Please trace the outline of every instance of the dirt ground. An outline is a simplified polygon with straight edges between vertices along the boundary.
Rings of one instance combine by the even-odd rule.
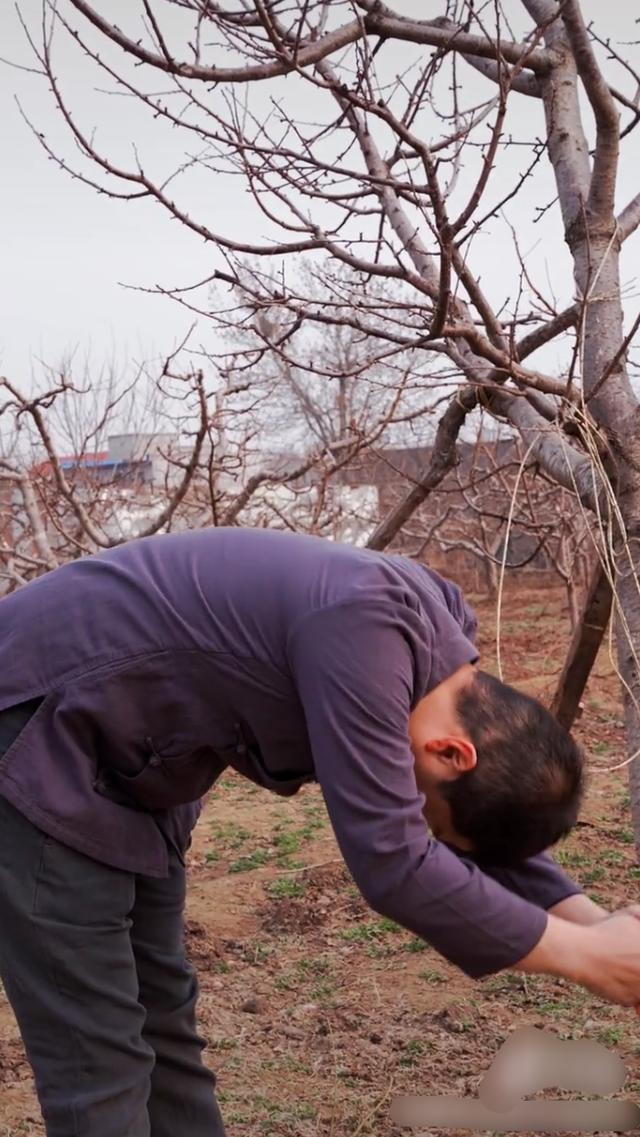
[[[538,1025],[565,1038],[594,1038],[622,1055],[629,1073],[624,1095],[640,1101],[640,1021],[632,1012],[615,1009],[563,982],[505,973],[474,984],[465,978],[422,942],[366,909],[341,862],[317,787],[305,787],[296,798],[284,802],[230,776],[211,795],[196,834],[191,857],[188,944],[201,979],[201,1029],[208,1042],[208,1060],[219,1076],[219,1094],[230,1137],[400,1137],[388,1118],[389,1101],[397,1092],[474,1095],[479,1078],[510,1030],[523,1024]],[[558,852],[559,859],[596,900],[613,908],[637,899],[640,872],[634,855],[625,772],[607,773],[604,769],[623,758],[619,694],[606,649],[602,651],[591,682],[578,732],[589,750],[592,775],[588,803],[579,827]],[[552,690],[568,632],[559,595],[531,591],[507,597],[502,632],[505,678],[544,698]],[[43,1134],[30,1077],[11,1012],[0,996],[0,1137]],[[495,616],[490,605],[479,601],[484,665],[494,667]]]

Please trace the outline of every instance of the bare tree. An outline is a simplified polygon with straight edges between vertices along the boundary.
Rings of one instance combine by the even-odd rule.
[[[639,122],[638,75],[622,51],[586,23],[580,0],[522,0],[478,8],[471,0],[443,0],[443,16],[430,20],[407,17],[378,0],[244,0],[241,4],[180,0],[132,2],[126,28],[118,27],[86,0],[44,0],[44,35],[32,39],[41,67],[79,154],[77,166],[44,136],[38,139],[60,166],[115,198],[151,199],[212,248],[212,275],[243,283],[243,257],[264,258],[268,267],[251,300],[257,313],[275,305],[300,329],[351,325],[376,347],[372,365],[413,353],[419,371],[428,356],[452,368],[487,409],[520,434],[527,457],[597,517],[611,552],[604,565],[614,587],[619,666],[625,693],[629,759],[640,750],[640,586],[639,582],[640,460],[637,401],[630,378],[629,351],[640,317],[625,332],[620,262],[623,245],[640,224],[640,195],[618,207],[616,191],[624,141]],[[67,102],[52,54],[52,30],[65,31],[94,66],[100,83],[135,98],[156,126],[182,133],[186,158],[161,174],[152,173],[140,138],[130,157],[101,150],[91,122]],[[562,308],[521,258],[519,284],[510,295],[486,284],[482,266],[489,236],[515,196],[531,218],[556,211],[571,258],[575,291]],[[231,174],[249,191],[267,238],[260,242],[217,229],[189,208],[188,177],[195,163],[218,179]],[[291,258],[300,253],[322,254],[352,269],[361,283],[320,303],[297,278]],[[369,280],[397,281],[399,302],[384,310]],[[465,402],[445,414],[441,436],[449,455]],[[540,201],[537,171],[548,162],[555,182],[555,201]],[[630,761],[631,792],[640,849],[640,765]],[[570,333],[561,368],[550,367],[542,348]],[[517,113],[524,100],[538,110],[527,137]],[[424,480],[423,491],[439,476],[439,455]],[[511,143],[525,159],[515,172],[509,161]],[[281,285],[273,292],[273,264],[280,266]],[[518,234],[513,233],[507,247],[518,254]]]
[[[154,408],[150,399],[170,394],[166,389],[167,371],[153,383],[143,384],[139,372],[129,384],[120,383],[113,370],[92,375],[86,370],[81,380],[75,379],[69,363],[54,372],[46,370],[36,390],[27,393],[7,378],[0,377],[0,416],[9,443],[0,452],[0,482],[4,487],[1,510],[0,575],[13,586],[74,557],[118,544],[131,535],[132,525],[137,536],[148,535],[170,527],[198,469],[209,427],[203,375],[196,372],[183,376],[170,395],[182,413],[173,412],[172,432],[159,434],[158,406]],[[107,436],[124,431],[135,444],[125,460],[104,462]],[[150,476],[150,440],[155,439],[155,459],[162,457],[163,479]],[[170,454],[170,440],[178,439],[183,431],[182,446]],[[169,449],[164,455],[157,445],[161,438]],[[144,435],[135,425],[143,420],[147,428]]]
[[[142,536],[188,526],[244,524],[278,526],[360,541],[367,535],[366,510],[375,521],[375,501],[367,501],[366,487],[345,485],[340,472],[399,420],[404,385],[387,382],[387,397],[372,408],[364,384],[342,385],[336,361],[338,384],[329,395],[291,365],[284,354],[266,350],[275,331],[274,316],[267,328],[260,312],[251,326],[234,330],[233,345],[203,359],[200,349],[186,359],[188,339],[156,368],[137,368],[127,383],[111,368],[97,373],[87,364],[81,370],[70,360],[55,370],[46,368],[35,390],[25,391],[7,378],[0,378],[0,422],[5,442],[0,452],[0,579],[11,588],[72,558]],[[355,333],[347,327],[333,346],[336,359],[356,357]]]

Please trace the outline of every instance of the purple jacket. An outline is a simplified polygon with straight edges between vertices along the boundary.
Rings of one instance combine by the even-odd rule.
[[[0,600],[0,710],[42,695],[40,707],[0,762],[0,792],[42,830],[77,850],[117,868],[160,877],[167,872],[167,838],[184,850],[199,809],[198,801],[228,766],[283,797],[295,793],[304,782],[319,781],[340,849],[359,889],[372,907],[420,935],[471,976],[483,976],[513,964],[535,946],[546,927],[546,908],[579,890],[546,855],[532,859],[515,872],[483,871],[429,836],[422,812],[425,800],[416,788],[407,719],[418,699],[465,663],[476,660],[475,620],[456,587],[409,560],[311,538],[261,530],[211,529],[142,540],[65,565]]]

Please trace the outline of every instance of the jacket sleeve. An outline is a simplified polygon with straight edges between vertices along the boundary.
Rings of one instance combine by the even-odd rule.
[[[424,797],[416,787],[407,723],[412,707],[424,691],[415,692],[415,637],[422,636],[422,651],[431,632],[422,619],[420,631],[399,616],[396,606],[360,601],[327,607],[302,618],[288,639],[289,663],[304,710],[316,771],[340,850],[359,890],[372,908],[429,941],[437,951],[471,977],[479,978],[517,963],[533,949],[546,929],[547,915],[541,908],[516,894],[429,836],[423,813]],[[452,668],[465,661],[461,638]],[[476,656],[471,644],[466,643],[467,660]]]
[[[468,605],[460,588],[451,581],[445,581],[447,603],[452,614],[459,624],[464,634],[472,643],[476,642],[478,627],[478,621],[475,611]]]
[[[482,870],[514,893],[529,900],[543,909],[548,910],[569,897],[583,892],[580,886],[567,875],[548,853],[542,853],[524,861],[515,868],[505,868],[482,865]]]

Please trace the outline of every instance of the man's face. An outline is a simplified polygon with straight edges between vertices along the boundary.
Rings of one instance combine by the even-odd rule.
[[[469,841],[456,832],[452,823],[449,805],[439,787],[444,783],[453,781],[474,768],[477,763],[477,752],[458,717],[457,706],[460,689],[474,681],[475,675],[474,667],[465,665],[422,698],[409,716],[409,741],[414,758],[414,771],[418,788],[425,796],[426,802],[424,814],[430,829],[435,837],[464,851],[472,851]]]
[[[450,806],[435,783],[433,772],[429,768],[429,762],[422,756],[416,759],[414,767],[418,789],[425,795],[425,806],[423,812],[429,828],[433,836],[438,840],[453,846],[463,852],[473,852],[473,845],[467,838],[456,832],[452,822]]]

